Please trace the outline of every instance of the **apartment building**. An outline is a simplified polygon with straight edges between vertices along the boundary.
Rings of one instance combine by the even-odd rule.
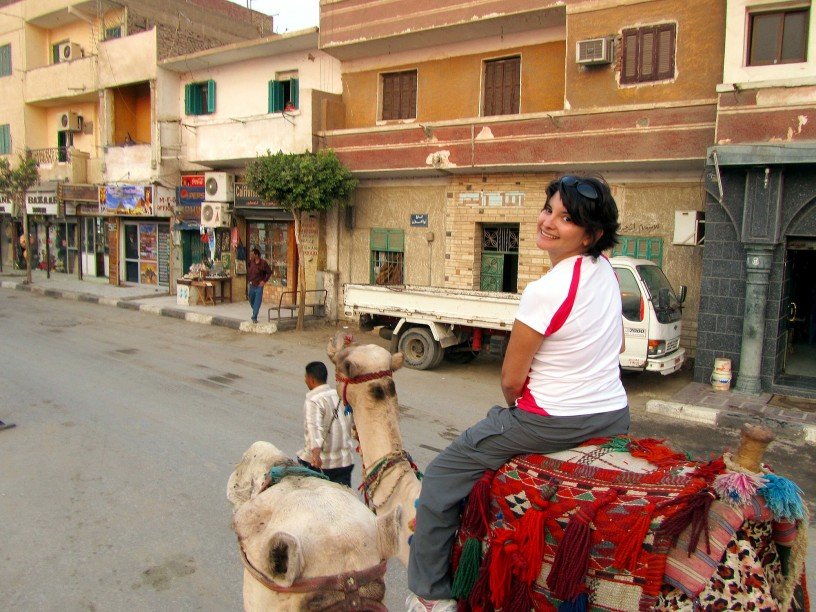
[[[342,61],[343,93],[321,138],[361,180],[353,206],[338,223],[340,235],[328,260],[343,282],[384,282],[518,292],[550,267],[546,255],[535,247],[535,224],[548,180],[565,172],[596,172],[608,179],[620,208],[623,240],[616,252],[652,259],[662,265],[673,284],[691,287],[683,319],[683,346],[694,353],[703,251],[696,225],[685,220],[701,218],[705,205],[704,177],[707,149],[714,140],[725,31],[725,2],[708,0],[570,1],[490,0],[478,3],[439,0],[432,7],[408,1],[321,0],[320,48]]]
[[[180,276],[203,255],[221,262],[226,270],[234,271],[238,257],[258,248],[274,272],[264,289],[264,302],[278,304],[282,295],[297,290],[298,257],[293,217],[274,202],[263,202],[242,180],[246,164],[257,156],[270,152],[301,153],[318,149],[316,133],[323,129],[329,102],[340,98],[341,88],[340,61],[318,50],[318,31],[316,27],[170,58],[159,63],[160,71],[172,73],[178,81],[175,115],[180,117],[181,135],[179,157],[181,180],[177,202],[178,249],[172,265]],[[326,222],[323,216],[315,213],[302,216],[300,234],[307,290],[325,282],[318,271],[325,271]],[[243,300],[246,293],[245,275],[236,274],[232,281],[232,297]],[[201,230],[212,243],[202,251]]]
[[[27,195],[27,213],[32,221],[35,263],[71,273],[108,278],[111,283],[126,282],[165,285],[169,284],[169,223],[178,177],[181,129],[177,109],[178,74],[159,70],[156,62],[169,57],[270,34],[271,19],[224,0],[162,0],[118,1],[24,0],[5,4],[0,16],[0,154],[13,158],[27,150],[39,161],[41,183]],[[21,212],[3,208],[0,250],[4,266],[13,266]]]
[[[722,83],[718,85],[717,132],[707,158],[705,224],[698,353],[694,377],[703,383],[710,376],[714,358],[731,358],[737,390],[752,393],[762,392],[816,398],[816,202],[816,21],[810,2],[728,0]]]

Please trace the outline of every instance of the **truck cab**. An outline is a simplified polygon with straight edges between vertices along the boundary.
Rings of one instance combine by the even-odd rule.
[[[682,306],[686,293],[685,285],[681,287],[678,297],[661,268],[651,261],[626,257],[612,257],[610,261],[620,281],[622,304],[622,317],[625,343],[625,349],[619,358],[622,370],[639,371],[652,371],[667,375],[679,370],[685,358],[685,350],[680,345]]]

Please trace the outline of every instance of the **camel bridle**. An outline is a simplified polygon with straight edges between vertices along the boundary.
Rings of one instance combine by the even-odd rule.
[[[288,588],[275,583],[267,576],[259,571],[249,560],[239,539],[239,549],[245,569],[259,582],[267,588],[279,593],[341,592],[344,598],[320,610],[327,612],[345,612],[349,611],[376,612],[388,612],[387,607],[380,602],[372,598],[364,596],[359,592],[361,588],[376,581],[382,581],[386,570],[387,561],[383,560],[376,565],[366,569],[341,573],[334,575],[297,579]]]
[[[370,373],[363,374],[355,377],[345,377],[337,371],[335,377],[336,381],[344,384],[342,399],[345,406],[349,406],[347,399],[347,391],[348,385],[368,382],[382,378],[393,376],[393,370],[388,369]]]

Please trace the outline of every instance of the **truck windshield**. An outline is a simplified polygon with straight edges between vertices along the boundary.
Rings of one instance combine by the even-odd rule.
[[[660,267],[653,265],[637,266],[638,271],[646,286],[658,320],[661,323],[671,323],[680,320],[682,312],[681,305],[669,282]],[[661,293],[665,296],[663,300],[660,299]]]

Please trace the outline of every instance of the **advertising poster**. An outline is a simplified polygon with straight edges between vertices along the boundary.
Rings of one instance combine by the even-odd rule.
[[[140,280],[141,284],[157,285],[158,281],[157,264],[154,262],[148,262],[142,261],[140,264]]]
[[[139,225],[139,259],[144,259],[153,261],[157,260],[157,224],[147,223],[143,223]]]
[[[99,187],[99,212],[103,215],[118,215],[151,216],[155,215],[153,203],[153,186],[127,185],[108,185]]]

